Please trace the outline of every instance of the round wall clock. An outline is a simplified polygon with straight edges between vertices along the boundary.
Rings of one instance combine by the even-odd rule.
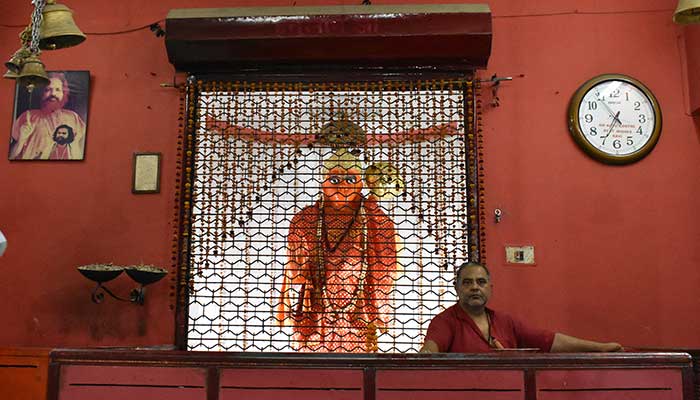
[[[574,139],[583,150],[597,160],[611,164],[625,164],[637,161],[649,154],[656,144],[661,133],[662,119],[660,108],[656,99],[649,89],[636,79],[620,74],[605,74],[593,78],[584,83],[574,94],[569,105],[568,115],[569,129]]]

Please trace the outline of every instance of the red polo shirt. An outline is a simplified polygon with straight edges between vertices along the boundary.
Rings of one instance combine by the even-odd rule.
[[[440,352],[475,353],[493,351],[475,323],[471,318],[459,305],[455,304],[433,318],[428,328],[426,339],[434,341],[438,346]],[[496,312],[487,308],[486,312],[490,315],[491,327],[491,336],[496,338],[505,348],[537,348],[545,352],[550,351],[554,338],[554,333],[549,331],[534,329],[511,317],[506,314]]]

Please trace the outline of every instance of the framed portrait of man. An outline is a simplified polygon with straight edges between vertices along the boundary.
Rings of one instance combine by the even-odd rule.
[[[34,88],[31,92],[18,83],[16,87],[13,120],[9,144],[9,160],[84,160],[87,127],[89,88],[90,76],[89,71],[47,71],[49,85]]]

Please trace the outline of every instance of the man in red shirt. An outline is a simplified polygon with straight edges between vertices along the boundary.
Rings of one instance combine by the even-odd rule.
[[[474,263],[464,263],[456,273],[455,287],[458,295],[458,303],[437,315],[430,323],[421,352],[459,352],[464,353],[487,352],[495,349],[516,348],[532,348],[547,352],[599,352],[622,351],[622,346],[617,343],[603,343],[581,339],[566,335],[532,328],[505,314],[489,309],[486,305],[492,293],[492,286],[488,269],[482,265]]]

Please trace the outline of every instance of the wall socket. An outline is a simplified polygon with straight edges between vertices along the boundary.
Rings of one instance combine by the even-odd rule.
[[[530,245],[524,246],[511,246],[507,245],[505,247],[506,263],[513,264],[520,264],[535,265],[535,261],[534,246]]]

